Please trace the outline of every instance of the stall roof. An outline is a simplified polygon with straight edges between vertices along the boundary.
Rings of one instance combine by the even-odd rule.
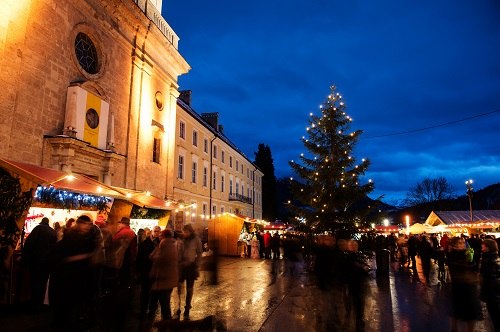
[[[500,210],[474,210],[473,213],[473,220],[471,223],[470,216],[470,211],[432,211],[425,223],[434,226],[442,224],[452,226],[456,224],[461,225],[467,224],[488,223],[500,223]]]
[[[18,175],[39,185],[46,186],[52,186],[58,189],[87,194],[117,198],[125,198],[123,194],[109,186],[84,175],[75,173],[68,173],[61,171],[42,167],[30,164],[3,159],[0,158],[0,166]]]
[[[125,188],[117,187],[112,187],[113,189],[122,193],[125,195],[126,199],[137,205],[141,207],[147,208],[167,210],[171,210],[178,207],[177,203],[169,200],[167,201],[154,196],[144,191],[134,190]]]

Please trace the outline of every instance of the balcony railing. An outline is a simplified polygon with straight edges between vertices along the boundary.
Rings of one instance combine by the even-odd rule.
[[[169,42],[178,50],[178,46],[179,38],[173,30],[161,15],[153,4],[148,0],[133,0],[136,4],[146,15],[159,29]]]
[[[252,204],[252,199],[243,195],[239,194],[238,194],[233,193],[229,194],[229,200],[232,201],[238,201],[249,204]]]

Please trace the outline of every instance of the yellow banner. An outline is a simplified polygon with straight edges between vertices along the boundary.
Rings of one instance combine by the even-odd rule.
[[[86,105],[86,109],[84,131],[84,141],[89,142],[93,146],[98,146],[100,123],[101,103],[101,99],[91,93],[87,92]]]

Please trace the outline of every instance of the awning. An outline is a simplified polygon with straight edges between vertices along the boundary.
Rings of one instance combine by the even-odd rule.
[[[42,186],[51,186],[57,189],[86,194],[118,198],[124,198],[124,195],[111,187],[84,175],[75,173],[68,173],[61,171],[42,167],[30,164],[3,159],[0,158],[0,167],[1,167],[19,176]]]
[[[113,189],[122,193],[125,197],[125,199],[141,207],[155,209],[167,210],[171,210],[177,208],[177,204],[172,201],[167,201],[159,198],[152,195],[147,192],[118,187],[112,187]]]

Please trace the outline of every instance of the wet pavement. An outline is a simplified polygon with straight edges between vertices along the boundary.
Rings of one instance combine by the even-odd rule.
[[[258,331],[266,332],[275,331],[298,332],[315,331],[355,331],[355,319],[342,290],[336,289],[325,292],[318,288],[313,274],[307,271],[302,264],[298,265],[294,274],[290,273],[289,266],[285,260],[276,261],[273,274],[273,261],[224,257],[219,258],[218,283],[212,286],[207,272],[202,272],[200,279],[196,281],[191,313],[191,322],[213,315],[217,322],[218,330],[239,331],[245,332]],[[444,332],[450,331],[449,309],[450,303],[450,285],[438,283],[436,267],[433,263],[430,286],[426,284],[418,266],[419,274],[407,269],[400,271],[391,271],[386,277],[378,278],[372,273],[366,295],[364,331],[395,331],[399,332],[414,331]],[[0,315],[0,331],[50,331],[51,314],[49,310],[41,314],[31,315],[12,308],[2,308]],[[137,293],[130,305],[132,309],[125,319],[124,331],[158,331],[145,324],[138,316]],[[478,332],[492,332],[486,310],[483,308],[485,319],[476,323],[474,330]],[[172,298],[172,308],[177,308],[177,297],[175,289]],[[182,318],[179,325],[183,327]]]

